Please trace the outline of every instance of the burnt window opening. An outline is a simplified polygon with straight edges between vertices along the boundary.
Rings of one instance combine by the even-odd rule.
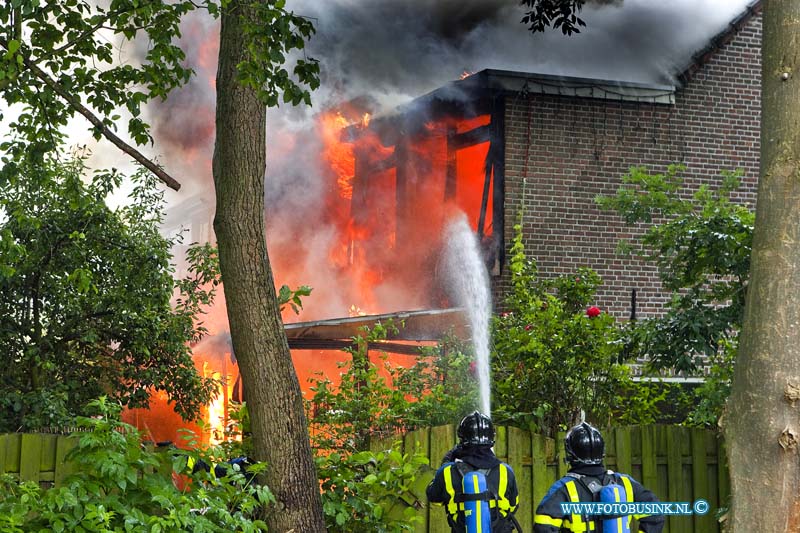
[[[462,210],[476,234],[489,272],[494,276],[500,276],[503,261],[504,195],[504,99],[499,94],[468,103],[438,102],[426,109],[375,122],[368,128],[351,128],[346,134],[354,145],[355,165],[351,211],[355,237],[349,245],[350,255],[362,253],[379,263],[390,253],[397,257],[426,262],[429,258],[416,256],[422,240],[440,239],[443,224],[455,208]],[[371,240],[359,240],[360,228],[370,228]]]

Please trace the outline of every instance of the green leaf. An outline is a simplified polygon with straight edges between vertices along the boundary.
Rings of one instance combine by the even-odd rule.
[[[13,39],[8,42],[7,51],[5,55],[5,59],[10,59],[19,50],[21,43],[18,39]]]

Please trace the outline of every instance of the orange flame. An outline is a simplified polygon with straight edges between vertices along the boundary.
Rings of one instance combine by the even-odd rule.
[[[352,145],[340,142],[340,137],[344,128],[348,126],[348,121],[339,112],[322,114],[320,124],[324,148],[322,154],[323,159],[330,167],[336,176],[340,198],[347,199],[352,198],[352,183],[355,172],[355,158]]]
[[[365,316],[369,313],[364,312],[361,308],[354,304],[350,306],[349,311],[349,316],[352,317]]]
[[[363,108],[344,108],[319,114],[314,139],[322,144],[318,155],[325,180],[317,220],[280,220],[274,234],[283,237],[269,244],[276,285],[311,285],[314,293],[303,301],[303,312],[298,318],[290,309],[285,311],[284,320],[311,320],[449,305],[447,294],[438,288],[437,271],[442,227],[456,209],[463,210],[476,228],[484,191],[487,142],[448,152],[448,138],[490,123],[488,115],[471,118],[438,119],[425,125],[420,134],[404,139],[404,153],[395,153],[395,147],[382,144],[396,135],[378,136],[376,122]],[[230,356],[230,348],[195,348],[197,366],[203,375],[216,375],[225,381],[216,400],[205,409],[204,421],[214,429],[206,442],[218,442],[226,428],[228,399],[233,398],[238,369]],[[304,394],[309,394],[308,378],[319,370],[336,382],[338,374],[336,364],[348,355],[319,358],[319,351],[293,350],[292,356]],[[223,294],[207,319],[219,319],[219,327],[212,328],[212,333],[227,332]],[[306,243],[319,227],[328,232],[323,245]],[[487,233],[491,233],[492,204],[489,200],[485,217]],[[171,419],[158,440],[176,439],[166,431],[178,425]],[[281,149],[292,150],[293,143],[283,142]],[[381,135],[389,123],[381,120]],[[344,138],[345,133],[354,133],[354,139]],[[410,365],[415,357],[407,356]]]

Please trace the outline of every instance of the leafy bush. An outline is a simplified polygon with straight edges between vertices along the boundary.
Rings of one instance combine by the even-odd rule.
[[[338,385],[323,377],[316,378],[312,387],[313,396],[306,403],[322,490],[323,507],[329,531],[365,533],[412,531],[423,502],[418,501],[411,490],[428,461],[427,457],[418,451],[402,454],[397,443],[389,450],[376,452],[367,449],[398,434],[418,427],[452,423],[474,407],[477,402],[477,389],[470,358],[458,340],[448,337],[438,346],[423,349],[415,365],[411,368],[395,367],[388,363],[385,354],[379,358],[382,367],[366,357],[368,343],[384,340],[394,328],[393,324],[378,324],[355,338],[350,360],[339,365],[343,371]]]
[[[155,189],[152,175],[136,174],[129,204],[112,211],[104,201],[122,178],[113,172],[88,173],[81,157],[67,162],[52,160],[18,166],[19,174],[2,183],[0,198],[0,365],[5,369],[0,387],[0,432],[64,425],[92,399],[104,393],[132,407],[146,407],[152,391],[164,391],[184,419],[191,419],[210,398],[215,384],[197,375],[188,344],[205,333],[196,323],[201,306],[212,301],[214,289],[211,274],[216,258],[207,247],[193,251],[192,279],[176,283],[172,276],[170,249],[175,239],[166,239],[158,233],[162,215],[162,194]],[[180,298],[176,305],[170,303],[176,292]]]
[[[585,411],[587,418],[601,425],[608,425],[612,419],[641,422],[652,419],[658,397],[651,397],[647,385],[632,382],[629,369],[623,362],[623,347],[614,317],[591,305],[595,292],[601,281],[598,275],[589,269],[579,269],[576,274],[549,279],[539,278],[536,263],[526,257],[522,237],[521,225],[517,223],[510,257],[511,289],[505,301],[507,312],[493,318],[492,382],[495,419],[551,435],[576,421],[581,410]]]
[[[620,250],[657,264],[664,288],[673,294],[663,317],[641,320],[629,330],[626,342],[633,354],[648,358],[650,368],[656,371],[667,369],[685,373],[697,373],[700,366],[710,365],[711,372],[704,385],[694,392],[696,408],[688,417],[689,424],[714,425],[728,396],[739,333],[741,328],[749,270],[755,214],[751,209],[735,202],[733,196],[739,187],[741,172],[723,172],[717,188],[704,185],[690,195],[680,175],[684,167],[671,164],[665,173],[650,173],[644,168],[636,167],[623,177],[623,185],[614,196],[597,197],[600,207],[615,211],[631,226],[645,227],[637,242],[620,242]]]
[[[98,413],[93,418],[78,418],[78,425],[88,431],[76,434],[77,445],[66,458],[75,465],[76,471],[61,487],[45,490],[32,482],[19,482],[9,475],[0,476],[0,531],[11,533],[35,531],[153,532],[176,533],[188,531],[198,532],[243,532],[266,531],[265,524],[253,516],[274,499],[268,488],[252,483],[240,470],[229,468],[226,475],[218,478],[200,471],[181,491],[173,483],[173,468],[185,472],[188,457],[204,460],[210,464],[214,461],[213,455],[200,455],[195,452],[177,451],[173,454],[151,451],[142,445],[140,432],[119,420],[120,407],[102,398],[89,404]],[[249,472],[263,471],[264,465],[255,465]]]
[[[429,461],[420,453],[402,454],[397,450],[401,443],[396,443],[393,449],[379,452],[365,451],[354,453],[334,453],[318,456],[316,462],[321,483],[323,509],[326,519],[327,530],[331,533],[390,533],[414,530],[414,524],[422,518],[417,514],[423,503],[418,501],[410,490],[420,471]]]
[[[353,339],[355,348],[344,350],[351,354],[351,359],[338,365],[342,370],[340,383],[334,386],[330,380],[321,376],[313,380],[311,399],[305,403],[314,447],[322,450],[359,451],[369,447],[370,439],[381,439],[422,426],[452,423],[472,409],[477,402],[477,385],[470,369],[471,358],[464,353],[462,344],[450,337],[441,345],[423,350],[416,364],[410,368],[396,367],[387,363],[385,353],[379,356],[388,379],[382,375],[377,364],[367,359],[366,348],[369,343],[386,339],[389,332],[395,329],[395,325],[378,323]]]

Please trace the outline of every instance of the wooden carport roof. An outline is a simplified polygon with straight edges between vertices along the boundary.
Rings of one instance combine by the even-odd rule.
[[[449,333],[466,339],[469,334],[468,320],[463,310],[455,308],[443,309],[404,311],[390,313],[285,324],[284,328],[291,349],[331,349],[340,350],[354,345],[352,338],[362,334],[362,327],[370,327],[379,322],[384,324],[391,321],[398,327],[397,332],[390,331],[386,341],[369,343],[369,349],[401,354],[418,355],[420,347],[427,341],[438,341]]]

